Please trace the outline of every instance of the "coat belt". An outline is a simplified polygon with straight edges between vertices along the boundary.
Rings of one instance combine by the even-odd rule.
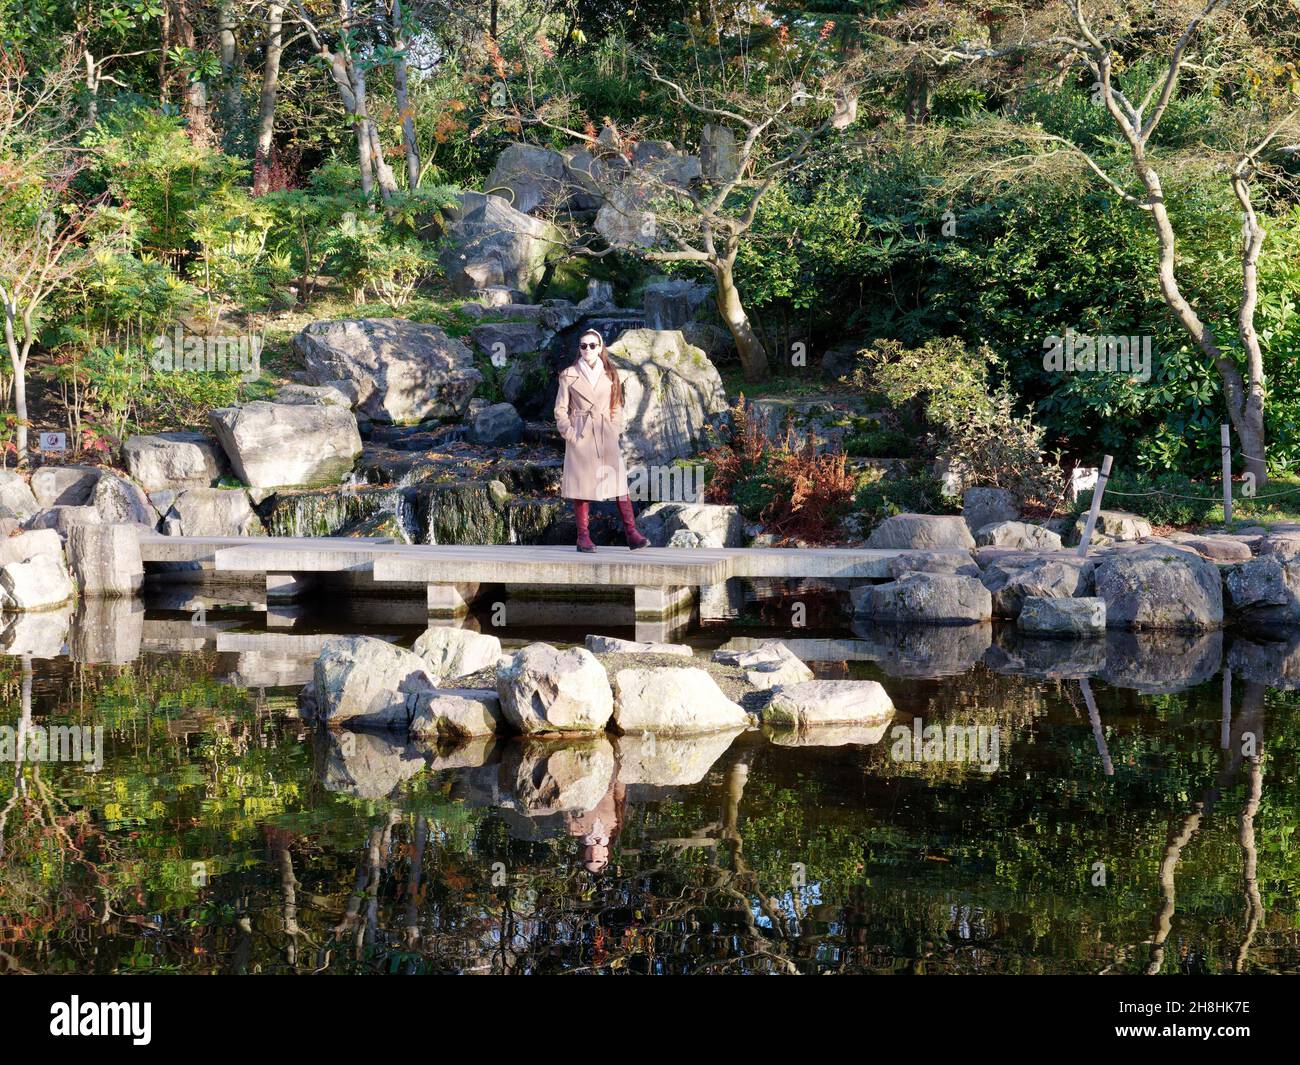
[[[606,411],[587,410],[578,413],[573,420],[577,429],[575,440],[581,440],[585,435],[588,423],[593,418],[598,418],[609,424],[612,420],[610,414]],[[600,459],[604,457],[601,453],[601,432],[597,431],[594,436],[596,458]]]

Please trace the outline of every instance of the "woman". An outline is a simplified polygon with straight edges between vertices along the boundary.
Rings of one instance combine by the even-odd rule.
[[[616,499],[630,550],[646,547],[648,540],[637,530],[628,491],[626,466],[620,450],[620,437],[624,428],[623,394],[621,383],[605,348],[603,335],[590,329],[579,338],[577,359],[560,373],[555,408],[555,421],[566,443],[561,495],[573,503],[577,532],[577,551],[595,552],[589,533],[590,501]]]

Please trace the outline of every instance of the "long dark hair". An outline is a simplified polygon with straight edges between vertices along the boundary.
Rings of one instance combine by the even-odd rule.
[[[589,329],[578,337],[579,347],[575,356],[574,366],[582,359],[581,340],[591,335],[601,343],[598,353],[604,368],[605,373],[611,384],[610,414],[623,405],[623,393],[620,379],[608,354],[603,335],[595,329]]]

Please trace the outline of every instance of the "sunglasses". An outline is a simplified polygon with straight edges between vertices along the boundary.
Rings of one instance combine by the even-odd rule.
[[[582,342],[579,346],[580,350],[584,350],[593,349],[591,350],[599,349],[600,345],[598,342]]]

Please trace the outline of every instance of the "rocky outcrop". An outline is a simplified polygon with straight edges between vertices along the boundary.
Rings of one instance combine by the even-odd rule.
[[[102,472],[99,468],[86,466],[43,466],[32,474],[30,488],[40,508],[49,508],[57,506],[81,506],[88,503]]]
[[[614,725],[620,733],[650,733],[656,735],[679,735],[733,729],[749,724],[749,718],[743,708],[726,697],[710,674],[699,668],[659,668],[617,670],[614,677],[615,701],[613,716]]]
[[[447,226],[447,243],[439,257],[439,262],[454,290],[466,296],[494,285],[520,291],[531,298],[544,272],[547,258],[565,245],[563,234],[554,225],[515,209],[503,197],[468,192],[462,193],[459,204],[450,214]]]
[[[894,715],[894,704],[881,684],[867,680],[811,680],[776,688],[771,701],[763,711],[763,723],[772,727],[806,729],[820,726],[847,724],[869,726],[889,721]]]
[[[422,659],[436,683],[465,676],[496,664],[502,653],[501,643],[498,637],[467,629],[435,625],[427,629],[414,643],[412,652]]]
[[[670,502],[658,502],[650,505],[638,518],[638,526],[654,546],[667,546],[677,533],[695,534],[700,539],[693,546],[708,548],[739,547],[745,543],[744,520],[737,506],[732,505]]]
[[[326,641],[314,665],[315,716],[326,725],[397,730],[407,730],[419,710],[421,694],[426,695],[435,689],[434,680],[419,657],[385,641],[371,637],[354,636],[332,638]]]
[[[355,418],[349,411],[330,406],[281,405],[258,401],[239,407],[218,408],[208,414],[236,475],[250,488],[311,487],[339,484],[347,477],[363,449]]]
[[[593,655],[584,648],[573,648],[563,651],[545,643],[534,643],[515,653],[497,672],[497,689],[505,717],[516,730],[525,734],[598,732],[605,728],[613,712],[613,695],[606,672]]]
[[[144,574],[139,543],[139,526],[127,524],[86,524],[70,528],[67,540],[67,557],[82,596],[106,598],[128,597],[137,593],[143,585]]]
[[[357,410],[374,421],[410,424],[430,418],[462,417],[483,379],[469,348],[437,326],[395,319],[358,319],[313,322],[294,337],[293,348],[318,383],[342,381],[354,391]]]
[[[973,549],[976,544],[965,521],[959,516],[910,514],[899,514],[887,518],[874,529],[867,540],[867,548],[926,550],[942,548],[956,548]]]
[[[894,622],[935,624],[965,624],[987,620],[993,616],[992,600],[988,590],[975,578],[944,574],[910,573],[894,581],[871,587],[860,600],[855,617]]]
[[[694,454],[698,450],[706,423],[726,411],[726,397],[718,371],[701,350],[688,344],[680,332],[630,328],[607,350],[623,381],[624,396],[626,460],[629,466],[668,464],[674,459]]]
[[[1193,632],[1217,629],[1223,624],[1223,591],[1218,569],[1214,564],[1189,551],[1153,547],[1115,552],[1102,560],[1095,571],[1096,595],[1105,600],[1108,627],[1138,630],[1163,630]]]
[[[485,195],[502,197],[518,211],[529,214],[541,207],[556,208],[568,200],[568,188],[565,159],[558,152],[526,143],[513,143],[505,147],[500,154],[484,188]]]
[[[143,525],[151,529],[157,525],[159,519],[146,494],[139,486],[126,478],[111,471],[104,471],[96,482],[90,501],[103,523]]]
[[[1106,609],[1104,600],[1096,597],[1071,598],[1026,596],[1016,626],[1027,634],[1049,637],[1082,637],[1102,635],[1106,628]]]
[[[179,490],[212,486],[226,471],[225,456],[217,442],[206,434],[191,432],[171,432],[144,436],[130,436],[123,447],[123,453],[128,472],[146,493],[167,489]]]

